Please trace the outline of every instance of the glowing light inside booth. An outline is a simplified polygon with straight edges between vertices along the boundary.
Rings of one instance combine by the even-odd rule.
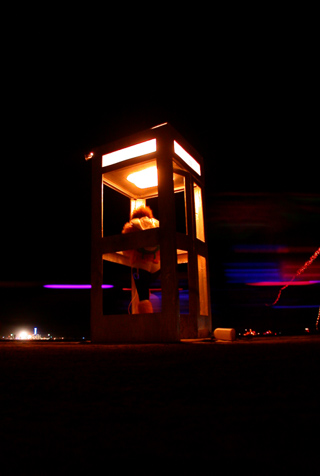
[[[149,167],[140,171],[135,172],[127,176],[127,180],[137,186],[138,188],[143,189],[152,187],[157,186],[158,182],[158,173],[157,168],[158,167],[154,166],[153,167]]]
[[[184,149],[175,141],[174,142],[174,152],[191,168],[199,175],[201,175],[201,168],[199,163]]]
[[[152,139],[147,141],[140,143],[106,154],[102,156],[102,165],[103,167],[112,165],[120,162],[151,153],[156,151],[156,139]]]
[[[196,238],[204,242],[205,241],[204,228],[203,208],[202,199],[202,192],[201,187],[195,184],[194,187],[194,204],[195,208],[196,228]]]

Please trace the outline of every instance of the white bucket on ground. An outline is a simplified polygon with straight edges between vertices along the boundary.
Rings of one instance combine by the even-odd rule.
[[[231,328],[216,328],[214,331],[214,338],[217,340],[221,340],[232,341],[236,339],[236,333],[235,329]]]

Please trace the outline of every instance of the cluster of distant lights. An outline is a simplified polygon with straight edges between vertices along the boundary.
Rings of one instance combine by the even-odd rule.
[[[47,334],[46,338],[37,333],[39,332],[38,331],[37,327],[34,328],[34,333],[32,334],[26,330],[22,330],[20,331],[16,334],[11,333],[9,337],[8,338],[12,340],[49,340],[52,338],[51,334]],[[4,340],[5,336],[3,336]]]
[[[250,328],[251,329],[246,329],[241,333],[240,331],[238,334],[239,337],[265,337],[280,336],[282,335],[282,331],[275,332],[270,330],[263,332],[256,331]],[[308,334],[311,332],[309,327],[305,327],[304,330],[305,333]]]
[[[42,339],[42,337],[38,335],[37,330],[37,328],[34,329],[34,334],[31,334],[24,330],[20,331],[17,338],[20,340],[31,340],[37,338]],[[49,333],[48,336],[44,339],[48,339],[51,337]]]

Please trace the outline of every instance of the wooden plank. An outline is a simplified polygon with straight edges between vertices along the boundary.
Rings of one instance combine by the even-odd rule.
[[[122,253],[123,252],[108,252],[110,253],[105,253],[103,254],[103,258],[104,260],[120,264],[125,265],[130,267],[131,265],[130,258]],[[184,250],[177,250],[177,263],[181,264],[182,263],[187,263],[188,261],[188,253],[183,251]]]
[[[196,239],[195,244],[195,249],[197,254],[202,256],[207,257],[207,247],[206,243],[201,241],[201,240]]]
[[[121,252],[111,252],[103,254],[103,260],[128,266],[130,267],[131,265],[130,257],[128,256],[123,255]]]
[[[147,230],[123,234],[119,234],[105,237],[101,238],[100,244],[101,254],[107,253],[141,248],[142,247],[150,247],[159,245],[160,241],[159,228]]]

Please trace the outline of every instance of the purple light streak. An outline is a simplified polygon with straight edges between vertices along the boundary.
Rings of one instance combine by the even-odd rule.
[[[89,284],[48,284],[43,286],[44,288],[55,289],[91,289],[92,286]],[[103,284],[101,287],[104,289],[108,289],[113,288],[113,285],[107,284]]]

